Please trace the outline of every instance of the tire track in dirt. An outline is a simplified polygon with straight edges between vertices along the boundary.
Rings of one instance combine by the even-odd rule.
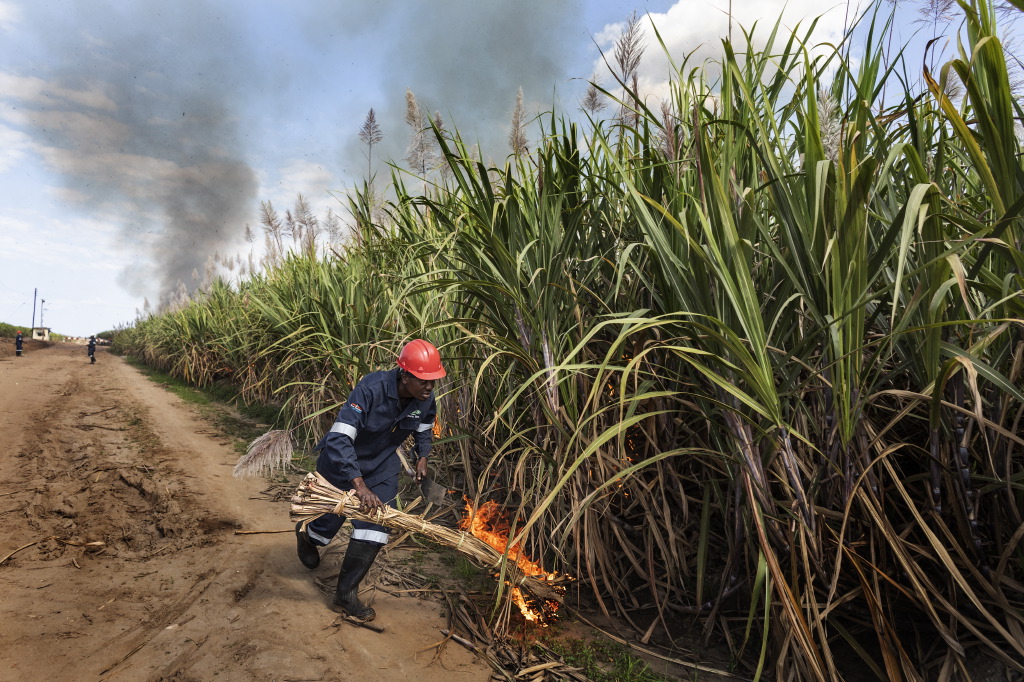
[[[37,549],[45,560],[61,558],[74,543],[104,542],[97,554],[128,560],[144,560],[160,553],[208,543],[211,524],[202,524],[202,514],[197,514],[192,493],[181,484],[180,475],[169,466],[170,456],[146,425],[149,417],[144,407],[128,404],[123,397],[112,398],[113,405],[95,411],[76,376],[59,387],[56,397],[33,414],[27,442],[17,454],[23,487],[37,491],[24,512],[26,525],[40,534],[64,539],[42,541]]]

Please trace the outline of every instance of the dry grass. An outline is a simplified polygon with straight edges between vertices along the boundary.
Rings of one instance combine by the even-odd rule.
[[[233,477],[262,476],[271,476],[278,471],[283,471],[289,466],[294,450],[290,431],[280,430],[271,430],[252,441],[248,447],[245,455],[240,458],[233,470]]]

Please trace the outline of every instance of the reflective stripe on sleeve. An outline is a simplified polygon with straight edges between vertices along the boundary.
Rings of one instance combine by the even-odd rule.
[[[431,423],[422,423],[417,427],[416,431],[419,432],[427,431],[432,429],[434,425],[432,421]]]
[[[354,441],[357,435],[357,430],[354,426],[340,422],[335,422],[332,426],[330,430],[332,432],[338,433],[349,436]]]
[[[380,531],[365,529],[354,529],[351,534],[351,538],[354,540],[360,540],[383,545],[388,543],[389,533]]]

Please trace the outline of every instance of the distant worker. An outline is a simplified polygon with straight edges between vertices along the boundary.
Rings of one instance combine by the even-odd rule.
[[[436,407],[433,389],[436,381],[446,375],[437,348],[421,338],[404,345],[397,360],[398,368],[373,372],[362,378],[342,406],[332,427],[315,448],[319,453],[316,470],[333,485],[343,490],[354,490],[364,512],[371,513],[381,510],[387,505],[395,507],[401,463],[395,452],[409,434],[413,435],[416,453],[415,478],[419,482],[428,475],[427,458],[431,450]],[[352,520],[353,529],[341,567],[332,609],[362,621],[373,620],[375,610],[358,600],[359,583],[365,578],[381,547],[387,543],[389,534],[387,527],[360,520]],[[333,514],[326,514],[304,524],[300,521],[296,526],[298,556],[304,566],[312,570],[320,564],[319,548],[328,544],[341,528],[346,518]]]
[[[17,330],[15,338],[16,356],[21,356],[23,349],[23,338],[21,330]]]
[[[90,337],[88,343],[88,355],[91,361],[91,364],[95,364],[96,337],[94,335]]]

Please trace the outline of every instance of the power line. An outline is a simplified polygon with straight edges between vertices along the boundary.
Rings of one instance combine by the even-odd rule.
[[[31,295],[27,291],[13,288],[0,279],[0,288],[4,289],[12,293],[17,294],[23,295],[27,297]]]

